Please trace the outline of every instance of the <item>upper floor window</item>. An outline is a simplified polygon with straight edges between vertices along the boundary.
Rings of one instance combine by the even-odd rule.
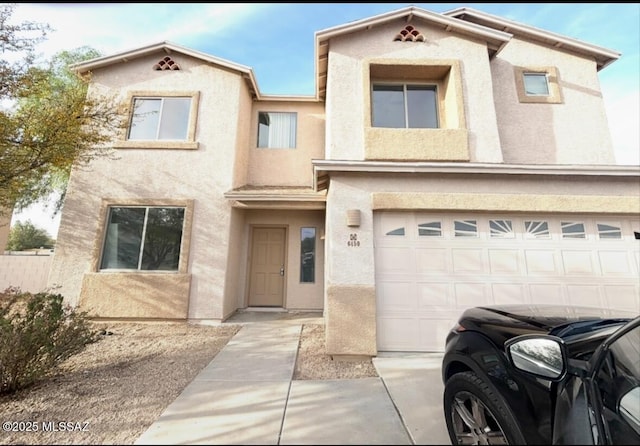
[[[523,74],[523,78],[525,93],[530,96],[549,96],[549,88],[548,81],[546,73],[537,73],[525,72]]]
[[[128,137],[129,140],[186,140],[188,135],[191,101],[191,97],[134,97],[133,102],[133,110]]]
[[[110,207],[108,217],[100,269],[153,270],[178,271],[185,214],[185,207],[155,207],[132,206],[128,207]]]
[[[437,93],[436,86],[419,84],[372,84],[372,127],[399,128],[438,128],[437,99]]]
[[[297,119],[297,114],[292,112],[259,112],[258,117],[258,142],[257,146],[260,148],[296,148]]]
[[[514,67],[515,73],[516,88],[519,102],[524,103],[559,104],[563,102],[563,100],[559,78],[559,72],[557,68],[552,66],[546,66],[544,67],[536,66],[530,67]]]

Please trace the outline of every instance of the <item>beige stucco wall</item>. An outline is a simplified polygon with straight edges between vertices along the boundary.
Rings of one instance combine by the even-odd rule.
[[[184,320],[188,317],[190,274],[128,273],[84,273],[82,285],[81,296],[78,306],[79,310],[87,312],[91,317],[126,319],[177,319]]]
[[[293,186],[311,187],[313,183],[313,173],[311,159],[324,159],[324,135],[325,127],[324,104],[319,102],[301,102],[260,101],[253,103],[251,118],[248,165],[248,171],[247,184],[259,186],[268,185]],[[257,148],[258,122],[258,112],[297,112],[297,135],[296,147],[291,149],[279,148]]]
[[[251,127],[252,116],[253,98],[247,89],[241,89],[239,100],[237,128],[237,141],[235,151],[235,156],[234,169],[232,183],[232,187],[235,188],[248,184],[250,150],[252,141],[252,134],[246,130]]]
[[[328,288],[326,300],[325,315],[326,338],[325,343],[327,354],[348,356],[355,355],[373,356],[377,355],[376,338],[376,300],[375,287],[359,285],[335,285]]]
[[[616,164],[595,61],[569,54],[565,51],[526,42],[516,37],[512,39],[491,64],[493,79],[493,93],[504,159],[506,163],[563,164]],[[553,104],[537,103],[521,103],[518,99],[516,76],[517,67],[533,68],[542,67],[556,67],[562,103]]]
[[[325,314],[328,332],[327,345],[332,354],[370,355],[371,335],[375,341],[375,316],[369,318],[371,312],[375,313],[375,291],[372,297],[367,290],[375,289],[375,266],[373,220],[373,211],[382,209],[438,211],[456,211],[471,214],[481,212],[556,213],[627,215],[637,215],[640,219],[640,201],[638,193],[638,177],[631,175],[622,177],[542,175],[418,174],[405,174],[401,176],[392,173],[366,174],[332,172],[326,212],[326,250],[331,253],[327,258],[325,280]],[[348,210],[360,210],[360,226],[347,226]],[[347,326],[349,320],[368,326],[356,327],[361,338],[351,339],[356,328]]]
[[[324,217],[324,211],[312,211],[264,210],[256,209],[242,211],[244,215],[244,223],[242,239],[244,242],[235,248],[242,259],[240,263],[244,266],[238,273],[239,286],[236,300],[238,308],[246,308],[248,304],[248,290],[250,267],[248,263],[248,254],[250,250],[251,226],[284,226],[287,230],[286,270],[285,297],[284,307],[289,310],[323,310],[325,249],[323,239],[325,230]],[[315,283],[300,283],[300,256],[301,240],[300,236],[302,227],[316,227],[316,250]]]
[[[231,225],[231,208],[223,194],[232,188],[238,134],[228,129],[237,129],[239,125],[238,115],[242,104],[246,111],[246,85],[240,74],[206,64],[201,61],[178,54],[171,55],[181,67],[181,71],[153,71],[152,66],[166,54],[158,52],[157,56],[145,57],[99,70],[92,74],[97,88],[108,91],[119,89],[123,99],[129,91],[168,92],[178,90],[199,91],[199,104],[196,129],[197,149],[119,149],[114,151],[111,159],[103,158],[94,160],[87,168],[73,170],[62,214],[58,239],[49,284],[59,286],[59,290],[72,305],[77,303],[85,275],[95,273],[92,263],[93,249],[97,239],[100,247],[101,199],[111,197],[124,200],[128,198],[149,199],[157,203],[173,199],[193,200],[193,220],[187,271],[191,274],[188,313],[189,319],[221,319],[223,315],[223,301],[229,256],[229,229]]]
[[[394,60],[407,66],[413,61],[421,61],[426,64],[444,61],[458,61],[461,75],[462,102],[464,109],[463,127],[468,131],[468,159],[472,162],[503,162],[494,108],[493,87],[486,45],[457,34],[438,29],[419,19],[415,19],[411,24],[427,37],[427,42],[393,42],[395,35],[406,26],[405,20],[397,20],[364,31],[332,38],[330,44],[326,107],[327,121],[327,159],[365,160],[366,129],[371,126],[369,116],[369,96],[370,82],[368,66],[381,60],[387,64]],[[398,143],[388,150],[402,150]],[[447,121],[452,124],[457,120],[447,115]]]

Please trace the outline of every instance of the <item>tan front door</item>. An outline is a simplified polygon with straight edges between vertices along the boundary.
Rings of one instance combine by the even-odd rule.
[[[249,296],[249,306],[283,307],[285,263],[285,228],[263,228],[255,227],[253,231]]]

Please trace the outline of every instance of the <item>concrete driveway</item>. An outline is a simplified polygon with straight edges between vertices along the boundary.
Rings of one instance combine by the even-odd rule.
[[[387,353],[383,352],[372,360],[412,439],[413,444],[424,445],[440,445],[451,444],[447,431],[443,413],[442,402],[443,386],[441,378],[441,372],[442,354],[436,353],[413,354],[409,353]]]

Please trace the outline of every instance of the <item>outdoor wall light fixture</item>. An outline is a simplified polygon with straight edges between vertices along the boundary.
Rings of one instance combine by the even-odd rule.
[[[356,227],[360,226],[361,219],[360,216],[360,210],[356,209],[347,210],[346,216],[347,218],[347,226],[352,227]]]

